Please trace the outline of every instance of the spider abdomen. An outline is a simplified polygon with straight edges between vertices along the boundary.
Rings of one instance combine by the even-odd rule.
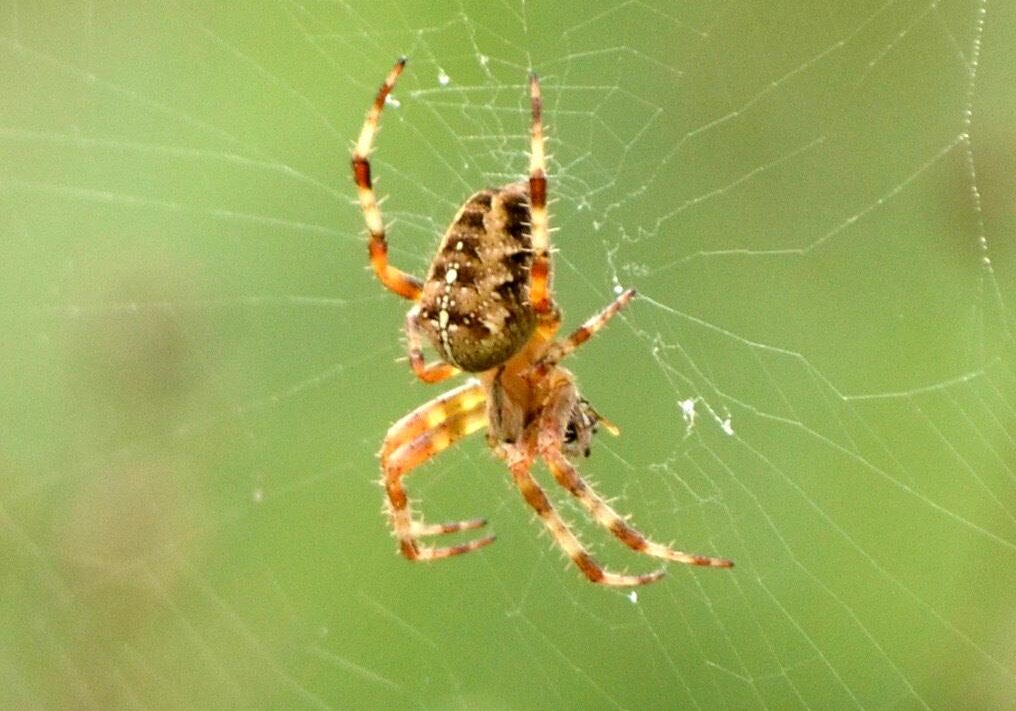
[[[498,189],[489,189],[476,193],[466,201],[443,238],[427,276],[419,305],[419,326],[445,361],[469,372],[484,371],[503,363],[524,345],[535,330],[538,318],[529,300],[529,272],[533,259],[530,233],[530,212],[527,183],[514,183]]]

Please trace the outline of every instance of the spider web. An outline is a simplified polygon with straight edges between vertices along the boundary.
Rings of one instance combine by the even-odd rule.
[[[1016,506],[1013,204],[1016,5],[985,0],[759,3],[452,3],[435,8],[388,2],[80,3],[0,2],[0,224],[4,240],[0,511],[0,708],[999,708],[1016,704]],[[440,391],[414,382],[400,357],[403,304],[373,282],[347,164],[349,144],[382,77],[400,53],[412,58],[384,118],[374,163],[396,263],[420,274],[452,213],[472,190],[515,180],[527,170],[527,69],[541,72],[549,126],[557,295],[571,325],[608,303],[617,287],[637,286],[640,298],[570,362],[589,399],[624,430],[621,438],[600,437],[581,471],[652,536],[693,551],[734,558],[733,571],[670,568],[664,581],[634,592],[587,585],[547,538],[478,437],[413,475],[408,484],[431,520],[487,515],[499,544],[434,566],[411,566],[395,555],[380,509],[375,453],[388,423]],[[621,571],[654,568],[584,520],[559,490],[554,498],[602,561]]]

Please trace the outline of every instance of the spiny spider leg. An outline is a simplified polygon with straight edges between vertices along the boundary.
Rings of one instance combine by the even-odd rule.
[[[570,355],[599,331],[637,295],[636,290],[630,288],[621,293],[609,304],[591,317],[565,339],[552,344],[532,369],[533,374],[539,376],[545,375],[564,358]]]
[[[540,486],[530,473],[532,458],[524,457],[511,463],[510,467],[514,481],[524,499],[535,511],[554,538],[558,546],[564,550],[572,561],[591,582],[607,586],[629,587],[649,584],[663,577],[665,571],[659,570],[644,574],[634,575],[619,574],[606,570],[592,557],[553,506]]]
[[[538,446],[541,455],[547,463],[556,481],[580,502],[597,523],[608,530],[628,547],[638,552],[657,558],[693,565],[728,568],[733,566],[733,561],[678,551],[653,541],[629,524],[591,487],[587,484],[562,451],[564,439],[564,425],[575,407],[578,397],[574,381],[560,369],[554,372],[549,396],[539,422]]]
[[[530,301],[534,310],[542,317],[550,314],[555,310],[550,293],[550,238],[547,208],[547,182],[545,164],[545,150],[542,120],[542,104],[539,81],[536,73],[531,73],[530,78],[530,90],[532,115],[531,134],[529,189],[530,205],[530,229],[531,243],[534,257],[530,271]]]
[[[379,119],[387,98],[406,63],[406,58],[400,58],[389,73],[368,112],[352,155],[352,167],[360,203],[370,236],[369,243],[370,262],[377,277],[386,288],[403,297],[415,301],[419,300],[422,290],[421,280],[388,264],[388,248],[383,218],[373,186],[369,157],[378,128]]]
[[[395,422],[388,430],[380,454],[382,461],[388,458],[395,449],[444,421],[450,416],[462,411],[471,410],[485,402],[486,396],[482,384],[473,378],[461,385],[445,392],[418,407]]]
[[[691,565],[728,568],[734,565],[730,560],[712,557],[675,550],[651,540],[635,528],[630,525],[591,487],[586,483],[560,450],[555,448],[545,451],[543,455],[557,482],[571,493],[589,512],[598,524],[605,528],[632,550],[657,558]]]
[[[492,543],[496,537],[492,535],[457,545],[442,547],[422,546],[417,539],[421,536],[449,533],[474,529],[485,525],[485,519],[480,518],[434,524],[427,524],[413,519],[411,507],[401,479],[411,471],[467,435],[484,428],[488,424],[484,399],[477,400],[472,382],[453,399],[436,406],[426,406],[417,411],[418,419],[407,421],[404,417],[404,427],[400,429],[399,423],[390,430],[382,457],[383,482],[393,529],[403,555],[411,560],[430,560],[449,557],[472,551]],[[433,423],[443,413],[445,417]],[[471,407],[465,403],[473,400]],[[416,433],[422,423],[424,428]]]

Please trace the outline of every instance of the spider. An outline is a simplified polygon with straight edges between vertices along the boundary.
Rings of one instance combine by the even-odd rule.
[[[410,368],[422,382],[437,383],[464,371],[475,376],[409,413],[389,428],[380,452],[387,513],[401,552],[408,560],[431,561],[475,551],[495,541],[493,534],[450,546],[427,546],[421,538],[478,529],[487,523],[483,518],[429,524],[414,516],[402,481],[410,472],[466,436],[485,428],[488,445],[506,464],[519,491],[578,569],[593,583],[610,586],[637,586],[653,582],[665,575],[662,569],[635,575],[612,572],[597,563],[561,516],[530,472],[535,460],[543,459],[556,481],[578,500],[593,519],[631,549],[656,558],[699,566],[732,567],[732,561],[682,552],[650,540],[621,517],[580,475],[570,459],[590,453],[589,445],[598,425],[617,435],[617,427],[601,416],[579,392],[574,375],[558,364],[588,340],[636,296],[630,288],[564,339],[555,339],[563,318],[552,296],[544,141],[539,80],[530,74],[531,126],[529,179],[474,193],[458,210],[423,281],[389,264],[385,227],[372,182],[369,158],[384,105],[405,65],[403,57],[392,68],[368,112],[352,155],[352,169],[369,236],[370,265],[384,287],[413,303],[405,320]],[[441,359],[427,363],[422,349],[425,338]]]

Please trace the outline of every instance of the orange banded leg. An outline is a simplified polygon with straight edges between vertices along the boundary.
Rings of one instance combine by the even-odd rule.
[[[550,288],[549,220],[547,210],[547,189],[545,145],[542,121],[542,102],[538,77],[535,73],[530,73],[530,90],[532,113],[529,187],[531,222],[530,234],[534,257],[530,272],[530,300],[536,313],[542,315],[552,311]]]
[[[394,450],[443,422],[451,416],[460,412],[474,409],[486,401],[484,390],[479,381],[472,378],[461,385],[448,391],[425,403],[401,418],[390,427],[386,435],[380,454],[383,463]]]
[[[524,459],[511,465],[512,476],[524,499],[534,510],[554,537],[556,544],[565,551],[571,560],[591,582],[608,586],[632,587],[651,583],[663,577],[665,571],[659,570],[647,574],[633,575],[619,574],[604,569],[588,552],[555,509],[540,486],[530,473],[532,459]]]
[[[405,325],[405,331],[407,335],[410,367],[418,378],[427,383],[436,383],[444,380],[458,373],[459,369],[443,361],[436,361],[429,364],[425,362],[422,348],[423,344],[419,324],[419,309],[414,306],[407,314]]]
[[[388,261],[388,248],[383,219],[373,185],[369,157],[385,101],[404,67],[406,59],[400,58],[389,73],[368,112],[352,155],[352,168],[360,203],[368,230],[370,262],[375,274],[385,287],[403,297],[414,301],[419,299],[422,289],[422,282],[417,278],[390,265]]]
[[[402,554],[410,560],[434,560],[466,553],[490,544],[496,539],[491,535],[456,545],[441,547],[421,546],[418,537],[476,529],[486,524],[485,519],[480,518],[434,524],[427,524],[413,519],[410,503],[402,482],[404,476],[463,437],[485,427],[487,423],[485,404],[481,401],[471,409],[458,411],[408,441],[392,448],[389,453],[381,458],[388,507],[395,536],[398,540]]]
[[[566,338],[551,345],[533,369],[533,373],[544,375],[562,360],[571,354],[598,332],[623,308],[637,295],[635,289],[627,289],[619,295],[606,307],[590,318]]]
[[[734,565],[732,561],[679,551],[649,540],[639,531],[630,525],[593,489],[583,480],[576,470],[559,449],[545,451],[544,456],[557,482],[569,491],[589,512],[597,523],[605,528],[632,550],[657,558],[691,565],[728,568]]]
[[[732,561],[678,551],[650,540],[629,524],[593,489],[586,483],[562,451],[564,428],[572,412],[578,397],[573,380],[560,369],[551,376],[553,380],[549,385],[550,393],[539,422],[538,444],[540,453],[547,463],[556,481],[573,495],[591,515],[596,522],[609,531],[631,549],[658,558],[693,565],[717,567],[733,567]]]

